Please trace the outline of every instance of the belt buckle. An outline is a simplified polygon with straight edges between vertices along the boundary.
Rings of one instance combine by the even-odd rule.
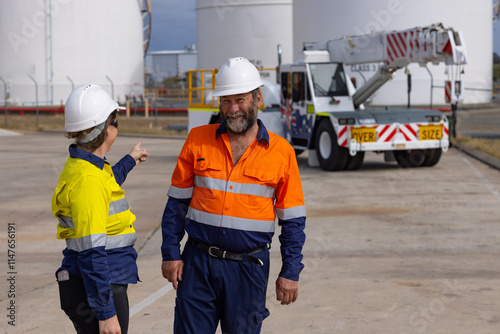
[[[210,256],[218,258],[219,256],[215,254],[212,253],[212,250],[219,250],[219,248],[214,246],[209,246],[208,251],[208,253]]]
[[[219,254],[212,253],[212,251],[220,251],[220,248],[213,246],[209,246],[208,250],[208,254],[213,257],[218,258],[226,258],[226,251],[222,251],[222,256],[217,255]]]

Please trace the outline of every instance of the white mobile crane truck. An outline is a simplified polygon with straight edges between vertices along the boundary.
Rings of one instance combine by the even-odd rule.
[[[460,67],[453,72],[459,75],[445,83],[447,101],[455,105],[462,99],[462,90],[459,76],[466,61],[465,45],[461,33],[438,24],[399,31],[380,32],[367,35],[346,37],[321,43],[305,43],[299,62],[291,64],[280,64],[278,69],[279,97],[273,84],[266,84],[262,89],[265,105],[258,114],[268,129],[286,138],[298,153],[309,149],[309,164],[329,171],[350,170],[358,169],[362,165],[365,152],[370,151],[393,156],[401,167],[433,166],[438,162],[442,153],[449,148],[449,126],[447,118],[438,110],[397,108],[366,108],[363,104],[375,91],[394,76],[396,71],[412,63],[417,63],[424,67],[427,63],[453,65]],[[209,70],[211,87],[205,87],[207,69],[189,72],[190,101],[189,116],[189,129],[197,125],[218,122],[217,101],[208,94],[215,85],[215,70]],[[383,63],[376,74],[357,90],[344,70],[344,65],[364,64],[368,63]],[[192,87],[195,75],[200,87]]]

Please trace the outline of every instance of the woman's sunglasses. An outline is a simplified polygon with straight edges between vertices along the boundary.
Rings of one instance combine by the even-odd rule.
[[[114,127],[118,128],[118,122],[116,114],[117,116],[117,110],[116,110],[111,114],[114,114],[114,118],[115,118],[111,123],[110,121],[110,125],[114,126]]]

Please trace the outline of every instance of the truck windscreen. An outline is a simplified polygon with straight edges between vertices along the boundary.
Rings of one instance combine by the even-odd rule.
[[[315,64],[310,64],[310,68],[314,91],[316,97],[323,97],[346,96],[348,95],[345,73],[341,64],[333,63],[317,63]]]

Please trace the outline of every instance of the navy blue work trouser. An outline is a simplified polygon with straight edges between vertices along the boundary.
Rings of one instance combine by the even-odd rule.
[[[260,333],[262,322],[270,313],[265,306],[267,285],[269,276],[269,251],[265,250],[251,255],[262,260],[265,265],[261,266],[247,261],[236,261],[212,257],[206,252],[187,243],[182,254],[184,265],[183,277],[178,287],[176,301],[174,327],[174,334],[214,334],[220,321],[222,333],[227,334]]]

